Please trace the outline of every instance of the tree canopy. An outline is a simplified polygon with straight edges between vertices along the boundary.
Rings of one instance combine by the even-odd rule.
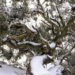
[[[75,72],[73,71],[74,69],[73,64],[75,64],[75,61],[73,60],[75,56],[74,53],[75,55],[75,4],[74,6],[75,1],[73,0],[8,0],[10,1],[5,0],[1,0],[0,3],[0,57],[2,61],[5,60],[7,60],[10,64],[13,63],[14,65],[16,64],[23,68],[24,67],[30,64],[30,62],[33,56],[48,55],[53,57],[50,61],[50,58],[47,62],[47,63],[52,61],[55,59],[56,59],[60,60],[60,64],[63,65],[63,60],[64,60],[71,64],[65,68],[65,69],[69,68],[71,73],[74,75]],[[25,65],[20,66],[20,65],[17,61],[22,57],[25,55],[27,57],[26,64],[22,63]],[[71,68],[72,66],[72,70],[71,72]]]

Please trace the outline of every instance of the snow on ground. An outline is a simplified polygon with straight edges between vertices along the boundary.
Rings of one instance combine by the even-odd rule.
[[[58,61],[54,61],[56,62],[56,64],[52,63],[49,63],[45,65],[43,65],[43,60],[47,58],[47,55],[43,55],[41,56],[34,56],[31,61],[30,63],[31,69],[31,73],[32,71],[33,75],[62,75],[62,73],[61,73],[64,69],[61,65],[57,64],[57,62],[60,63]],[[26,68],[25,70],[19,69],[15,67],[7,65],[1,62],[0,63],[0,75],[26,75]]]
[[[33,74],[34,75],[43,75],[45,72],[45,68],[42,66],[43,62],[42,62],[44,58],[45,60],[46,56],[47,55],[42,55],[44,56],[39,56],[33,57],[33,58],[30,64],[31,66],[31,70]]]
[[[33,75],[62,75],[62,73],[61,72],[65,69],[60,65],[58,64],[56,65],[52,63],[47,64],[45,68],[45,66],[43,66],[43,60],[46,59],[47,56],[45,55],[41,55],[43,56],[37,56],[33,57],[30,64],[31,68],[31,73],[32,71]]]
[[[26,71],[25,73],[25,70],[19,69],[15,67],[11,66],[9,66],[1,62],[0,63],[0,75],[25,75]]]

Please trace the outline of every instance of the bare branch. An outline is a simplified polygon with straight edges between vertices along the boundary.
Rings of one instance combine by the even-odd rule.
[[[56,5],[57,12],[58,10],[59,17],[64,28],[65,24],[65,23],[63,19],[57,6]]]
[[[75,45],[64,55],[63,55],[60,63],[61,63],[63,59],[70,55],[73,49],[74,47],[75,49]]]

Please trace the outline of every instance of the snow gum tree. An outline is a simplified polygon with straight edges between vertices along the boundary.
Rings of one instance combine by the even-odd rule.
[[[75,70],[74,72],[75,67],[75,63],[74,59],[75,55],[75,9],[74,0],[38,0],[8,0],[10,1],[5,0],[1,0],[0,3],[0,58],[3,62],[7,62],[6,61],[10,64],[21,67],[21,68],[28,67],[28,72],[32,73],[31,72],[30,67],[29,65],[31,60],[33,56],[47,55],[47,59],[45,60],[44,60],[43,64],[46,64],[51,62],[53,63],[55,59],[60,60],[60,63],[58,63],[64,67],[63,74],[64,75],[75,75]],[[18,62],[24,55],[27,57],[26,61],[21,64]],[[50,60],[49,56],[53,56],[52,57]],[[63,63],[66,62],[67,64]]]

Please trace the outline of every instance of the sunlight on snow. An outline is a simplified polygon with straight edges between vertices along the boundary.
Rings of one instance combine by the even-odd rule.
[[[44,67],[46,66],[43,66],[43,60],[46,59],[47,56],[45,55],[41,55],[43,56],[37,56],[33,57],[30,64],[31,68],[31,73],[32,71],[33,75],[62,75],[62,71],[64,70],[63,66],[59,65],[59,63],[55,65],[54,63],[45,64],[48,66]],[[55,62],[60,62],[58,60]]]

